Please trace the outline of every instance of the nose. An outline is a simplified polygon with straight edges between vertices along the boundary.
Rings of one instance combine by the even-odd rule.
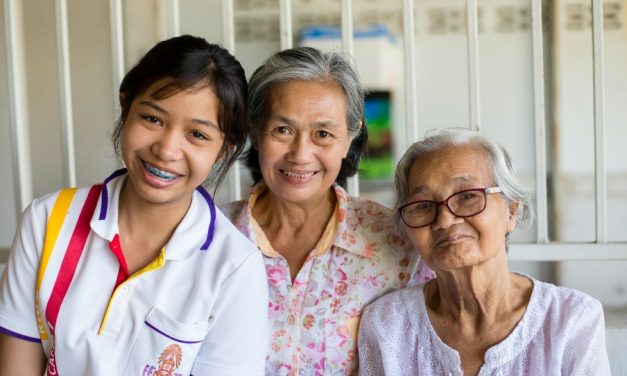
[[[443,204],[438,207],[435,221],[430,225],[433,230],[447,229],[456,224],[462,223],[464,219],[453,214],[450,210],[446,205]]]
[[[172,130],[165,130],[154,142],[151,147],[151,152],[163,161],[173,161],[177,160],[181,158],[183,153],[182,148],[182,141],[180,135],[178,135],[176,131]]]
[[[301,133],[291,142],[289,148],[288,161],[301,164],[307,163],[311,160],[311,156],[313,152],[313,145],[307,134],[303,134]]]

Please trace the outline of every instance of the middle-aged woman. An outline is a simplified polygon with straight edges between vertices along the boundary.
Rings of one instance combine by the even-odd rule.
[[[347,60],[339,53],[324,53],[312,48],[302,47],[279,52],[271,57],[254,73],[249,82],[249,120],[253,148],[248,151],[247,162],[256,184],[247,200],[230,204],[225,210],[240,230],[259,247],[264,255],[270,293],[269,317],[271,330],[266,375],[347,375],[356,373],[356,337],[359,319],[364,306],[386,292],[404,286],[411,275],[421,278],[430,277],[430,269],[420,273],[416,255],[410,244],[394,233],[390,221],[392,211],[371,201],[351,197],[339,185],[355,172],[366,141],[366,131],[363,125],[364,95],[357,75]]]
[[[435,272],[436,278],[426,283],[392,293],[374,303],[365,310],[359,332],[360,375],[610,375],[606,350],[602,307],[598,301],[580,292],[538,281],[528,276],[509,272],[507,261],[507,239],[516,226],[528,224],[532,218],[528,195],[516,176],[508,154],[499,144],[475,132],[464,130],[440,130],[411,146],[397,166],[395,181],[397,199],[395,221],[400,231],[405,231],[424,260]]]

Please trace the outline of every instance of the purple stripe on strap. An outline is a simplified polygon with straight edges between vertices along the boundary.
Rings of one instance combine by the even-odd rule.
[[[210,195],[202,186],[198,186],[197,190],[204,198],[209,206],[211,217],[209,226],[208,230],[208,234],[205,243],[201,246],[200,250],[207,250],[213,239],[215,230],[216,212],[215,205]]]
[[[180,343],[189,344],[201,343],[204,340],[194,341],[187,341],[175,338],[165,333],[149,323],[150,322],[145,321],[145,324],[152,329],[162,335],[170,339]]]
[[[113,179],[127,172],[126,167],[121,169],[117,170],[104,180],[101,195],[101,205],[99,217],[99,220],[103,220],[106,218],[108,207],[108,196],[107,183]]]
[[[0,333],[3,333],[16,338],[31,342],[37,343],[41,343],[41,342],[40,338],[36,338],[23,335],[12,331],[8,329],[1,326],[0,327]]]

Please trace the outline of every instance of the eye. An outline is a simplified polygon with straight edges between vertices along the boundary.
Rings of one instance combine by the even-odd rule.
[[[278,126],[273,128],[268,132],[268,133],[274,138],[280,141],[286,141],[291,139],[293,131],[289,127],[285,126]]]
[[[325,138],[332,137],[331,133],[325,130],[321,130],[317,131],[317,136],[320,138]]]
[[[199,131],[192,131],[191,133],[192,137],[204,140],[208,140],[209,139],[206,135]]]
[[[154,116],[150,115],[140,115],[142,119],[154,124],[161,124],[161,123],[160,119]]]

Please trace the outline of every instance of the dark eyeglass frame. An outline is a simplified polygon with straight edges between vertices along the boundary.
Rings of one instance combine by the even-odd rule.
[[[424,200],[419,200],[408,203],[402,206],[398,209],[400,217],[405,225],[411,228],[420,228],[428,226],[432,224],[437,220],[438,216],[439,206],[445,205],[450,212],[457,217],[465,218],[477,215],[484,211],[487,206],[487,195],[494,193],[502,193],[502,189],[498,186],[494,186],[492,187],[467,189],[453,193],[444,200],[440,201]],[[465,193],[466,192],[482,192],[484,196],[484,204],[480,211],[467,215],[459,215],[449,206],[448,201],[453,197],[461,193]],[[435,215],[432,221],[426,224],[419,226],[413,226],[407,223],[403,213],[405,208],[418,203],[430,203],[435,204]]]

